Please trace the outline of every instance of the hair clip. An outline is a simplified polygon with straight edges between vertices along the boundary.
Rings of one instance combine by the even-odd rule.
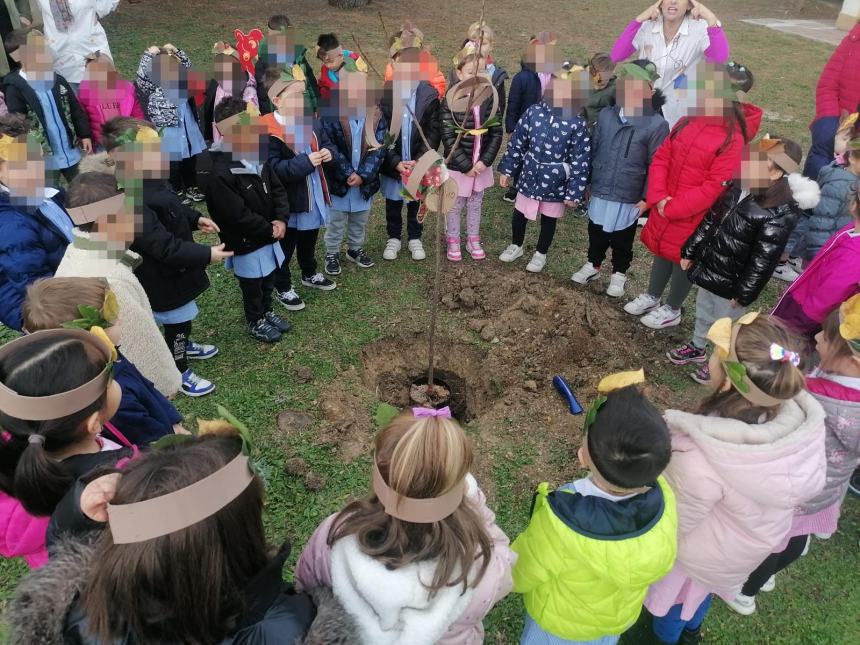
[[[44,445],[46,438],[44,435],[33,433],[28,436],[28,444],[39,444]]]
[[[794,367],[799,367],[801,360],[800,354],[784,348],[776,343],[772,343],[770,347],[770,356],[772,360],[782,362],[790,362]]]
[[[449,407],[445,405],[445,407],[438,409],[422,407],[416,407],[412,408],[412,413],[415,418],[426,418],[431,417],[446,418],[451,419],[451,412]]]

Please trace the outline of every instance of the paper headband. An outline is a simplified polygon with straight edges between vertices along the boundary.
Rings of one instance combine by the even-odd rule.
[[[20,395],[4,384],[0,382],[0,408],[6,414],[14,418],[31,421],[44,421],[65,417],[80,411],[99,399],[104,393],[110,381],[112,372],[113,349],[107,344],[103,338],[93,333],[76,329],[55,329],[35,332],[15,339],[0,347],[0,360],[16,350],[44,339],[52,338],[58,341],[71,339],[79,341],[98,351],[105,361],[105,368],[92,380],[72,390],[48,396],[34,397]]]
[[[108,520],[114,544],[137,543],[157,538],[189,527],[215,514],[240,495],[254,479],[247,455],[240,453],[236,458],[214,473],[180,490],[151,499],[129,504],[108,505]]]
[[[597,388],[598,392],[598,396],[588,410],[584,424],[584,431],[587,432],[595,421],[598,412],[608,399],[607,395],[611,392],[631,385],[645,383],[645,377],[644,370],[640,368],[639,370],[621,372],[606,376],[600,382]]]
[[[300,65],[295,64],[288,70],[282,70],[281,74],[281,78],[274,82],[267,92],[268,98],[272,101],[285,92],[294,93],[304,93],[306,89],[306,77]]]
[[[160,132],[148,126],[136,128],[130,128],[124,131],[120,136],[115,139],[117,146],[122,146],[129,143],[140,142],[160,142]]]
[[[860,293],[843,302],[840,308],[840,322],[839,331],[840,335],[849,345],[854,354],[860,355]]]
[[[121,212],[124,204],[125,196],[122,192],[109,198],[78,207],[70,208],[66,209],[70,218],[75,226],[82,226],[96,221],[108,215],[114,215]]]
[[[427,524],[441,521],[453,514],[460,505],[465,494],[466,482],[461,482],[445,493],[438,497],[425,499],[411,498],[400,495],[390,488],[384,480],[374,459],[372,483],[374,492],[382,505],[386,514],[406,522]]]
[[[772,139],[766,136],[758,142],[757,147],[759,151],[766,155],[769,160],[788,174],[796,173],[800,171],[800,165],[786,153],[784,143],[779,139]]]
[[[655,83],[660,77],[655,64],[649,61],[644,67],[633,63],[624,63],[618,68],[617,77],[627,77],[648,82],[650,84]]]

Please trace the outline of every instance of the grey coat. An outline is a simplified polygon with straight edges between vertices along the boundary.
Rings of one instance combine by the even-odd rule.
[[[821,198],[819,203],[812,211],[807,222],[808,226],[807,234],[806,259],[811,260],[833,235],[852,220],[849,210],[849,194],[858,178],[845,167],[834,161],[821,169],[818,178],[818,183],[821,189]]]

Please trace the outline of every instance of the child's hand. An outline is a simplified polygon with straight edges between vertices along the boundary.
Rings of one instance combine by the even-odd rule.
[[[412,161],[401,161],[396,168],[400,175],[406,174],[415,166],[416,162]]]
[[[308,154],[308,158],[314,167],[318,167],[325,162],[323,152],[318,150],[317,152],[313,152]]]
[[[500,175],[499,179],[499,183],[500,187],[504,188],[508,188],[510,179],[507,175]]]
[[[486,166],[482,162],[478,161],[479,162],[475,163],[470,171],[465,174],[470,177],[475,177],[485,170]]]
[[[97,478],[87,484],[82,493],[80,501],[81,512],[92,521],[104,523],[108,521],[107,505],[111,502],[115,495],[117,486],[121,476],[118,472]]]
[[[638,16],[637,15],[636,21],[641,23],[650,20],[655,21],[659,19],[660,13],[660,7],[662,3],[662,0],[658,0],[654,4],[650,6]]]
[[[191,435],[192,433],[188,430],[181,424],[174,424],[172,427],[174,434],[185,435]]]
[[[82,138],[80,141],[82,149],[86,155],[93,154],[93,147],[91,139],[87,138]]]
[[[201,232],[210,233],[219,233],[220,229],[214,221],[209,218],[205,217],[200,217],[198,220],[198,228]]]
[[[353,173],[348,177],[346,182],[348,186],[353,187],[359,186],[363,184],[363,180],[357,173]]]
[[[332,159],[332,154],[330,150],[326,148],[322,148],[319,152],[322,156],[322,159],[323,163],[327,163],[331,161]]]
[[[672,200],[671,196],[663,199],[657,204],[657,208],[659,215],[665,217],[664,211],[668,202]]]
[[[147,48],[146,53],[150,54],[152,56],[156,56],[160,54],[161,53],[161,49],[159,47],[155,46],[149,46],[151,47]]]
[[[215,246],[210,247],[210,264],[218,263],[229,257],[233,256],[235,252],[229,251],[224,251],[225,245],[223,242],[222,244]]]
[[[680,261],[680,267],[685,271],[689,269],[693,264],[692,260],[683,258]]]
[[[273,235],[272,233],[274,239],[282,239],[286,232],[286,223],[280,220],[276,220],[272,223],[273,227]]]
[[[569,207],[570,208],[575,209],[577,208],[579,204],[579,200],[565,200],[565,206]]]
[[[638,211],[639,211],[640,215],[644,214],[648,209],[647,203],[643,200],[640,200],[635,206]]]

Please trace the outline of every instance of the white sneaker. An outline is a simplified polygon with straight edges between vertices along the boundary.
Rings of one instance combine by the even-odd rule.
[[[756,610],[756,604],[755,597],[747,596],[739,592],[734,599],[730,601],[726,601],[726,604],[732,609],[739,614],[746,616],[753,614]]]
[[[828,540],[832,537],[833,533],[815,533],[813,534],[817,539],[822,540]]]
[[[793,257],[788,259],[788,264],[793,268],[794,268],[797,273],[802,273],[803,269],[803,259],[799,257]]]
[[[775,575],[772,575],[762,586],[760,590],[764,592],[772,592],[775,588]]]
[[[386,260],[395,260],[398,254],[401,249],[401,244],[400,240],[391,238],[387,242],[383,252],[383,258]]]
[[[799,273],[788,263],[783,264],[779,264],[773,274],[773,277],[789,283],[793,282],[799,277]]]
[[[681,313],[680,309],[676,310],[667,304],[665,304],[651,311],[640,319],[641,324],[652,329],[662,329],[679,325],[681,321]]]
[[[422,244],[421,240],[410,240],[408,243],[408,249],[411,253],[412,260],[419,261],[426,259],[426,254]]]
[[[513,262],[515,260],[523,256],[523,247],[511,244],[503,251],[499,257],[500,261],[507,263]]]
[[[575,283],[584,285],[598,276],[600,272],[599,268],[595,268],[591,262],[586,262],[581,268],[581,269],[572,275],[571,280]]]
[[[536,251],[527,265],[526,270],[533,273],[537,273],[542,271],[545,266],[546,262],[546,255]]]
[[[624,290],[627,278],[625,274],[617,273],[613,273],[610,279],[610,283],[606,291],[608,296],[616,298],[620,297],[624,295]]]
[[[641,316],[656,308],[660,305],[660,299],[654,297],[646,293],[642,293],[633,300],[627,303],[624,307],[624,311],[635,316]]]
[[[801,558],[802,557],[806,556],[809,552],[811,543],[811,537],[807,536],[807,539],[803,550],[801,554]]]

